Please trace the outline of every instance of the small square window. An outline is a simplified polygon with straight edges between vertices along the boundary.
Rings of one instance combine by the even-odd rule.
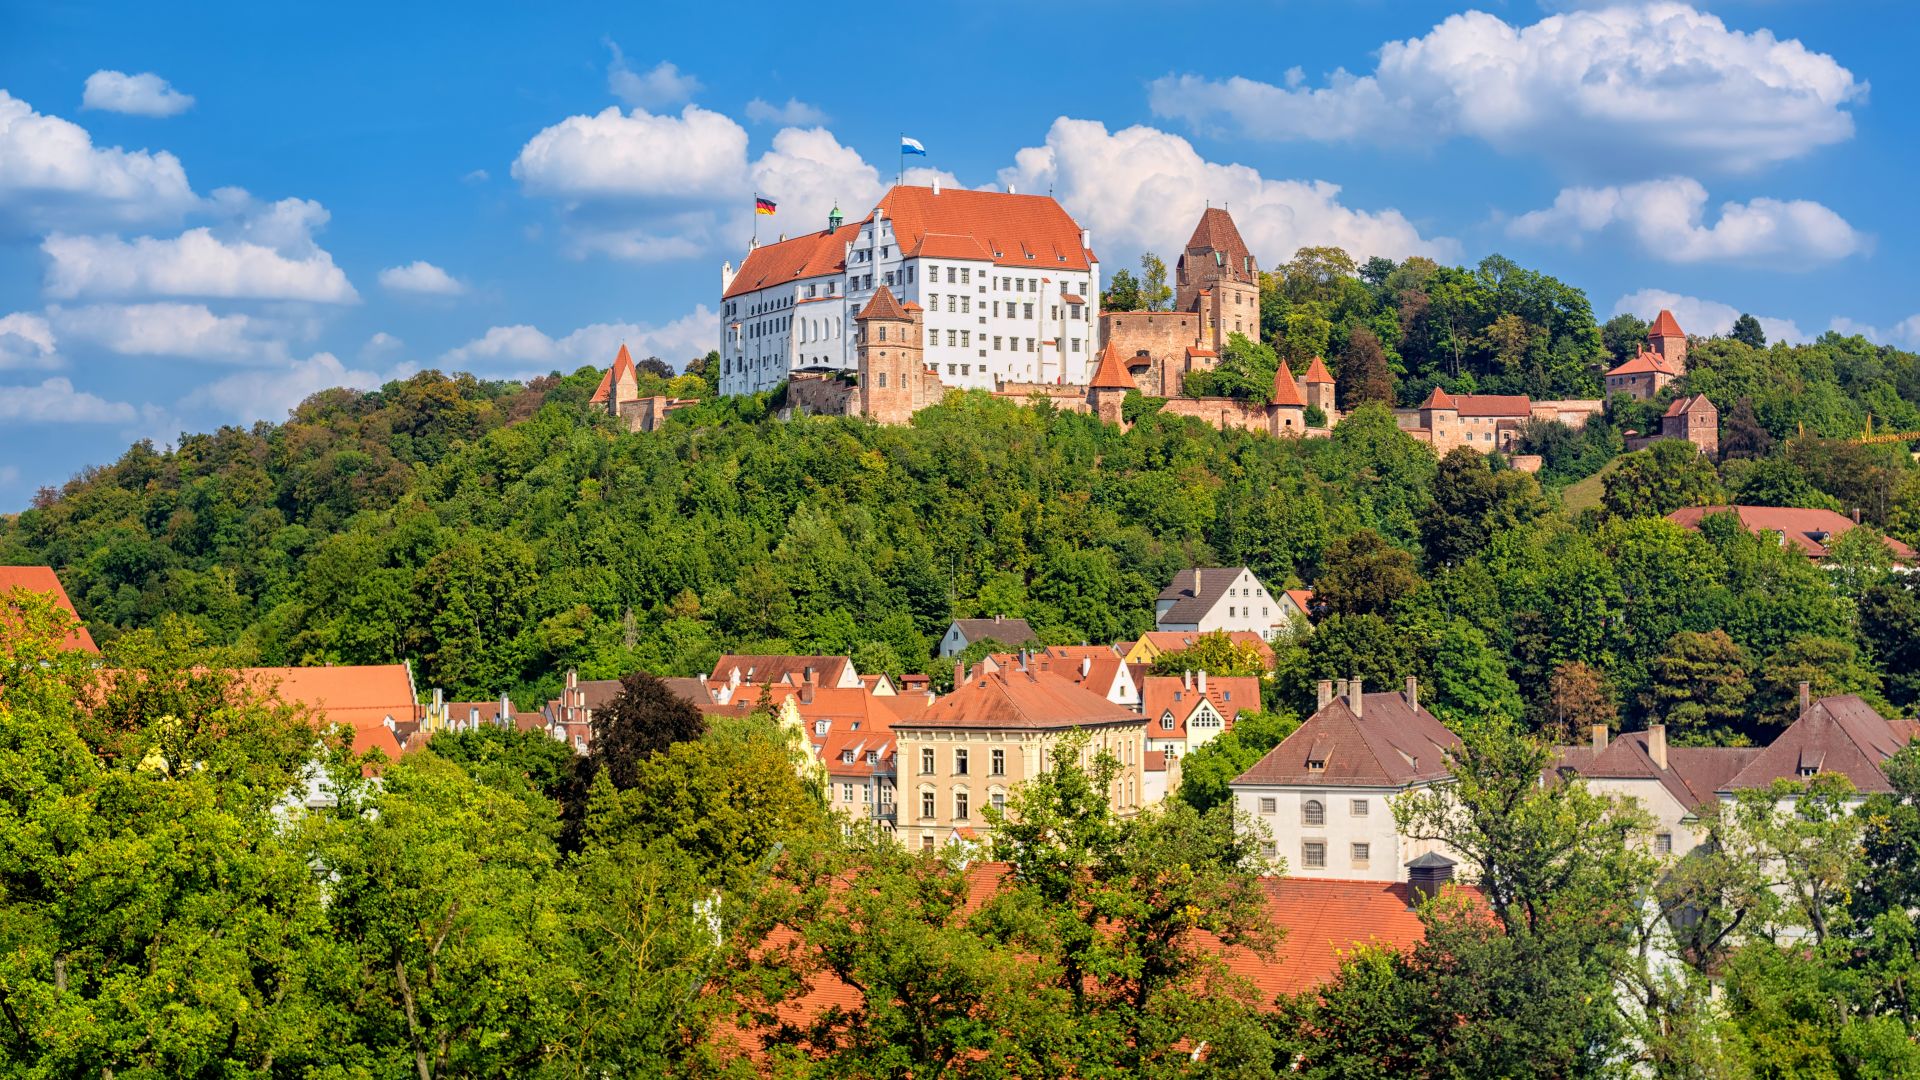
[[[1655,840],[1655,849],[1658,854],[1666,855],[1672,853],[1672,835],[1669,833],[1661,833],[1656,835]]]
[[[1351,816],[1356,817],[1365,817],[1369,816],[1369,802],[1365,799],[1353,799],[1351,802]]]
[[[1303,842],[1302,849],[1302,866],[1309,868],[1324,868],[1326,864],[1326,846],[1324,842],[1315,841]]]
[[[1354,866],[1361,867],[1368,865],[1370,854],[1370,844],[1362,842],[1356,842],[1351,845],[1351,861]]]
[[[1259,801],[1260,812],[1264,814],[1272,814],[1276,812],[1277,808],[1277,799],[1270,797],[1262,797]]]

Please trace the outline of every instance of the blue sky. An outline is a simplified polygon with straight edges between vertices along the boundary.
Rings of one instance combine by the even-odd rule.
[[[945,182],[1053,191],[1092,233],[1109,274],[1149,249],[1172,254],[1206,202],[1228,203],[1263,264],[1281,263],[1302,243],[1338,243],[1361,255],[1423,253],[1470,263],[1495,250],[1586,290],[1599,316],[1671,305],[1689,331],[1708,332],[1751,310],[1779,335],[1811,337],[1833,327],[1920,347],[1911,177],[1920,171],[1920,82],[1910,55],[1920,16],[1900,2],[1567,3],[1248,2],[1227,29],[1172,5],[903,4],[849,18],[814,5],[466,5],[94,4],[54,2],[0,8],[0,512],[139,439],[271,418],[325,385],[369,385],[428,366],[506,377],[606,362],[621,339],[677,364],[715,344],[719,263],[742,255],[756,189],[781,203],[761,235],[818,228],[832,204],[860,216],[896,170],[899,132],[922,139]]]

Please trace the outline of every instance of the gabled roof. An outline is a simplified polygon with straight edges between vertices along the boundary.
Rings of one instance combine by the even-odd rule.
[[[1642,349],[1634,357],[1606,372],[1606,376],[1610,377],[1644,373],[1655,373],[1677,376],[1681,373],[1659,353]]]
[[[902,321],[909,321],[909,317],[898,304],[889,286],[882,284],[876,290],[866,306],[856,317],[859,320],[880,319]]]
[[[754,248],[743,262],[723,294],[723,299],[782,284],[844,271],[846,246],[858,236],[861,226],[858,221],[842,225],[838,230],[825,230]]]
[[[1037,636],[1025,619],[996,616],[992,618],[955,619],[952,625],[957,626],[969,644],[985,640],[996,641],[1006,645],[1017,646],[1037,640]]]
[[[304,667],[271,667],[238,669],[237,675],[246,683],[289,704],[306,704],[329,725],[347,725],[353,729],[356,753],[377,747],[396,761],[401,753],[398,737],[387,721],[400,725],[418,723],[422,709],[416,703],[411,675],[405,664]]]
[[[620,346],[614,362],[603,377],[589,403],[602,403],[608,401],[623,372],[627,378],[637,381],[637,371],[627,346],[624,341]]]
[[[1415,711],[1400,693],[1364,693],[1362,715],[1356,717],[1345,694],[1334,699],[1233,782],[1234,786],[1398,787],[1443,779],[1449,775],[1448,754],[1460,747],[1460,739],[1423,708]],[[1321,761],[1323,768],[1309,769],[1308,760]]]
[[[1185,738],[1188,733],[1188,721],[1204,701],[1223,717],[1229,729],[1243,711],[1256,710],[1260,707],[1259,679],[1252,677],[1208,677],[1204,694],[1199,689],[1199,679],[1190,682],[1183,676],[1149,676],[1142,688],[1143,712],[1148,721],[1148,735],[1154,738]],[[1175,720],[1173,729],[1161,727],[1161,717],[1170,712]]]
[[[1300,386],[1296,383],[1287,363],[1283,358],[1276,369],[1270,403],[1275,406],[1292,407],[1305,407],[1306,401]]]
[[[76,620],[74,627],[62,644],[62,648],[98,654],[99,650],[84,625],[78,622],[79,617],[76,609],[54,570],[46,566],[0,566],[0,595],[17,588],[47,595],[59,607]]]
[[[908,253],[910,257],[928,257],[954,259],[964,261],[991,261],[989,253],[975,237],[945,233],[927,233]]]
[[[1892,789],[1881,766],[1885,759],[1908,744],[1917,733],[1914,721],[1888,721],[1857,695],[1841,695],[1819,698],[1719,790],[1730,791],[1767,787],[1776,779],[1799,779],[1802,767],[1845,775],[1861,793],[1886,792]]]
[[[917,715],[897,721],[896,728],[977,728],[1039,730],[1120,724],[1143,724],[1144,717],[1064,677],[1036,670],[1001,669],[992,672],[979,665],[954,690]]]
[[[847,656],[815,656],[780,654],[724,654],[716,662],[709,681],[715,684],[727,684],[737,670],[741,684],[761,685],[787,683],[796,687],[805,683],[808,669],[812,669],[815,685],[822,687],[836,687],[846,681],[846,674],[852,663]]]
[[[1181,261],[1215,254],[1219,256],[1218,263],[1229,279],[1247,281],[1253,280],[1249,270],[1251,254],[1230,214],[1225,209],[1208,207],[1203,213],[1181,257]]]
[[[1531,401],[1526,395],[1450,394],[1437,385],[1419,409],[1453,409],[1463,416],[1500,416],[1526,418],[1531,416]]]
[[[1128,374],[1115,341],[1110,338],[1102,352],[1098,367],[1089,385],[1089,389],[1134,389],[1135,384]]]
[[[1162,624],[1198,624],[1215,606],[1228,590],[1249,568],[1241,567],[1207,567],[1184,570],[1176,573],[1172,582],[1159,593],[1157,599],[1174,601],[1173,605],[1156,620]]]
[[[1827,558],[1832,542],[1855,527],[1855,522],[1845,515],[1824,508],[1797,508],[1742,505],[1681,508],[1669,513],[1666,518],[1686,528],[1698,529],[1701,520],[1710,514],[1733,512],[1748,531],[1777,533],[1815,560]],[[1887,536],[1885,542],[1893,558],[1902,562],[1912,562],[1917,556],[1911,546]]]
[[[1000,266],[1058,270],[1087,270],[1097,259],[1093,252],[1083,247],[1081,227],[1051,196],[943,187],[936,195],[931,187],[896,185],[881,199],[876,209],[892,221],[895,240],[904,251],[913,251],[929,233],[971,238],[984,250],[985,257]]]
[[[1715,793],[1753,761],[1761,749],[1749,747],[1667,747],[1667,768],[1662,769],[1652,760],[1647,730],[1620,734],[1596,756],[1590,747],[1559,748],[1559,763],[1590,779],[1646,779],[1658,781],[1683,809],[1690,812],[1716,799]]]
[[[1320,356],[1316,355],[1312,360],[1302,382],[1309,384],[1323,383],[1330,384],[1335,382]]]
[[[1302,613],[1310,616],[1314,590],[1301,588],[1285,590],[1285,594],[1289,597]]]
[[[1683,416],[1698,404],[1704,403],[1708,408],[1713,409],[1711,401],[1703,394],[1694,394],[1674,399],[1664,414],[1662,418],[1675,418]]]
[[[1222,632],[1235,644],[1251,644],[1258,650],[1267,666],[1271,668],[1275,656],[1271,644],[1255,631],[1230,631],[1203,632],[1189,631],[1150,631],[1143,634],[1141,639],[1153,645],[1155,655],[1171,652],[1181,652],[1192,648],[1210,633]]]
[[[1661,309],[1648,332],[1649,338],[1672,337],[1684,337],[1684,334],[1670,310]]]

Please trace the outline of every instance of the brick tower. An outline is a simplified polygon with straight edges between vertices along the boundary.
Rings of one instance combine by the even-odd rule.
[[[1260,276],[1258,266],[1226,209],[1207,208],[1176,265],[1176,310],[1197,312],[1202,315],[1202,340],[1218,352],[1232,333],[1239,333],[1254,341],[1259,341]]]
[[[1339,418],[1335,404],[1336,383],[1320,356],[1315,356],[1303,378],[1306,388],[1306,402],[1308,406],[1317,407],[1324,413],[1329,427]]]
[[[1687,338],[1670,311],[1662,308],[1649,330],[1648,335],[1653,351],[1665,359],[1675,377],[1686,374]]]
[[[889,288],[882,284],[856,318],[856,343],[861,413],[880,424],[906,424],[916,408],[915,393],[923,369],[922,318],[917,305],[900,305]]]

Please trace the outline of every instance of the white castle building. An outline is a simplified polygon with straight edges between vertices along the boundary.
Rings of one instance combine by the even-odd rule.
[[[797,372],[854,372],[857,366],[854,318],[880,285],[924,311],[924,362],[949,387],[993,389],[1001,383],[1087,383],[1100,354],[1098,304],[1102,286],[1090,236],[1051,196],[943,188],[895,185],[864,220],[847,224],[836,207],[822,230],[752,248],[737,271],[730,262],[722,267],[721,393],[742,394],[772,389]]]

